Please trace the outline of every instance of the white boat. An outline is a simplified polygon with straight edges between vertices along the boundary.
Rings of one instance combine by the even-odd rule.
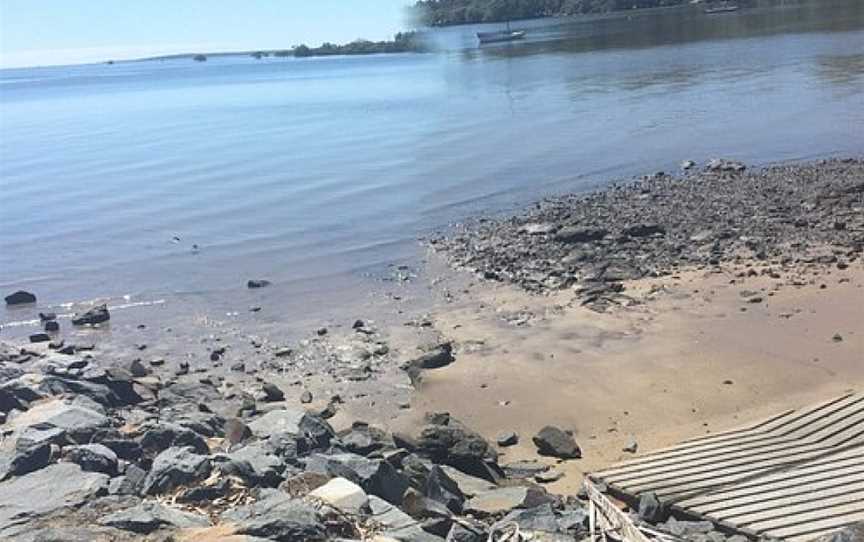
[[[481,44],[485,43],[489,43],[513,41],[521,39],[526,35],[526,32],[521,30],[503,30],[505,31],[485,32],[479,32],[476,34],[478,39]]]
[[[738,10],[739,8],[737,5],[724,3],[718,6],[708,7],[704,9],[704,14],[715,14],[733,12]]]

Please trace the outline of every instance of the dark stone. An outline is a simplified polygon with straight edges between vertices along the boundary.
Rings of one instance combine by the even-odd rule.
[[[570,434],[558,428],[551,426],[547,426],[542,429],[533,437],[533,441],[540,454],[564,459],[576,459],[581,458],[581,450],[573,438]]]
[[[262,493],[262,498],[252,504],[229,510],[221,515],[221,522],[237,525],[237,534],[250,535],[283,542],[305,541],[312,542],[322,542],[328,538],[326,528],[313,505],[300,500],[294,500],[287,494],[274,490]]]
[[[666,228],[657,224],[639,224],[626,228],[622,233],[628,237],[645,237],[655,235],[666,235]]]
[[[386,448],[394,448],[392,440],[387,433],[380,429],[368,425],[362,422],[355,422],[350,430],[339,435],[339,440],[344,448],[350,452],[366,456],[382,450]]]
[[[538,531],[550,533],[562,532],[551,504],[546,503],[536,507],[519,510],[515,510],[507,515],[501,522],[514,522],[522,529],[526,531]]]
[[[265,396],[264,400],[268,402],[279,402],[284,401],[285,398],[284,393],[279,387],[274,384],[270,383],[265,383],[262,387],[262,391],[264,392]]]
[[[159,529],[166,528],[184,529],[209,526],[210,522],[203,516],[171,508],[160,503],[149,501],[145,501],[136,506],[115,512],[99,520],[100,525],[141,534],[148,534]]]
[[[37,333],[29,335],[29,341],[32,343],[36,343],[49,342],[51,339],[49,335],[45,333]]]
[[[23,291],[17,291],[5,297],[6,304],[11,306],[14,305],[27,304],[36,303],[37,299],[35,295],[29,292]]]
[[[639,496],[638,511],[639,517],[650,523],[656,524],[665,520],[668,515],[668,510],[660,501],[655,493],[649,492]]]
[[[142,490],[144,494],[152,495],[168,492],[180,486],[200,481],[208,476],[211,470],[211,463],[207,456],[196,454],[193,447],[173,447],[162,452],[154,459],[152,467],[144,482]]]
[[[38,316],[39,316],[41,322],[53,321],[57,319],[57,314],[52,312],[44,313],[40,312]]]
[[[191,430],[180,425],[167,423],[151,424],[145,427],[145,431],[140,440],[140,444],[146,453],[151,454],[159,453],[169,448],[176,447],[191,447],[197,454],[209,454],[209,448],[203,437]]]
[[[608,235],[608,231],[601,228],[590,228],[564,227],[557,232],[554,236],[555,240],[561,243],[587,243],[601,240]]]
[[[95,325],[106,322],[110,320],[110,314],[107,305],[101,305],[91,309],[82,314],[77,314],[71,319],[74,326]]]
[[[103,474],[84,472],[76,465],[69,463],[57,463],[14,479],[3,482],[0,487],[0,540],[17,540],[21,529],[30,521],[79,507],[107,493],[109,477]]]
[[[435,466],[430,469],[425,481],[423,489],[423,494],[430,499],[442,504],[455,514],[461,514],[463,505],[465,501],[465,496],[461,491],[457,483],[451,478],[438,466]]]
[[[84,472],[98,472],[112,476],[117,473],[118,461],[118,457],[112,450],[101,444],[88,444],[76,446],[68,447],[63,450],[63,459],[68,462],[74,463],[80,466]]]
[[[466,522],[459,522],[453,524],[446,538],[447,542],[487,542],[488,536],[483,525],[479,523],[469,524]]]
[[[232,445],[238,444],[246,440],[252,436],[252,431],[248,426],[239,419],[235,418],[230,418],[225,421],[224,428],[225,439]]]
[[[108,489],[109,494],[116,495],[136,495],[140,494],[147,472],[134,464],[130,464],[126,468],[123,475],[111,479]]]
[[[129,370],[132,375],[137,378],[142,378],[147,376],[151,374],[151,369],[146,366],[142,363],[140,359],[135,359],[130,363]]]
[[[60,327],[59,323],[55,320],[50,320],[43,323],[43,328],[45,332],[51,333],[55,333],[59,331]]]
[[[501,433],[496,437],[496,441],[499,446],[504,447],[512,446],[517,444],[519,439],[517,433],[511,431],[509,432]]]
[[[51,448],[50,444],[37,444],[14,449],[0,454],[0,482],[12,476],[21,476],[48,466],[51,459]]]
[[[358,485],[369,494],[377,496],[397,506],[401,503],[404,494],[409,485],[407,478],[400,473],[386,461],[369,459],[355,454],[345,453],[329,455],[316,454],[308,458],[306,462],[306,470],[313,473],[327,474],[333,477],[342,477]]]
[[[300,402],[303,404],[308,404],[312,402],[313,401],[313,397],[312,393],[307,390],[303,392],[302,393],[300,397]]]
[[[139,442],[117,437],[107,437],[109,438],[99,439],[100,443],[110,449],[116,454],[118,458],[128,461],[137,461],[143,456],[143,447]]]
[[[249,280],[247,283],[247,287],[250,289],[254,289],[263,288],[271,285],[271,282],[267,280]]]
[[[815,542],[864,542],[864,522],[858,522],[832,534],[821,537]]]

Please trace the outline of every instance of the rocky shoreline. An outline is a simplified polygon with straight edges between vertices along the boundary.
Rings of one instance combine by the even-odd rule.
[[[483,219],[431,240],[434,247],[457,266],[471,270],[487,280],[508,282],[535,293],[574,288],[584,303],[600,312],[611,306],[637,302],[625,292],[625,282],[648,277],[665,277],[689,269],[706,270],[736,266],[742,277],[765,275],[789,285],[807,284],[820,269],[835,267],[842,270],[861,259],[864,243],[864,162],[860,159],[837,159],[797,165],[781,165],[750,171],[744,164],[717,158],[699,170],[692,161],[682,163],[683,175],[673,176],[660,172],[633,182],[623,182],[594,193],[546,199],[521,214],[501,219]]]
[[[95,307],[72,318],[73,332],[51,314],[37,314],[45,332],[31,335],[32,344],[0,343],[0,538],[27,541],[293,541],[340,540],[481,542],[488,540],[574,541],[587,538],[587,504],[584,495],[556,495],[547,488],[561,478],[565,465],[582,457],[581,437],[568,427],[538,426],[531,435],[505,431],[490,440],[447,412],[416,413],[409,431],[396,431],[365,422],[365,412],[411,412],[413,391],[430,371],[443,373],[469,351],[466,344],[453,343],[432,317],[407,318],[397,330],[359,319],[310,330],[305,339],[288,344],[237,333],[204,332],[181,351],[164,350],[146,340],[168,333],[139,324],[123,346],[111,341],[109,307]],[[690,162],[680,178],[659,174],[592,194],[549,199],[517,216],[473,223],[431,242],[449,261],[490,281],[512,283],[529,292],[543,294],[572,290],[581,304],[598,311],[644,302],[629,287],[636,279],[669,277],[686,270],[724,268],[743,281],[753,276],[774,281],[776,288],[812,284],[829,271],[860,265],[864,241],[864,161],[854,158],[752,170],[731,161],[714,161],[698,172]],[[710,523],[680,520],[659,509],[651,494],[628,510],[633,518],[680,539],[713,542],[745,538],[716,530]],[[37,318],[36,295],[15,291],[6,301]],[[504,451],[530,441],[536,459],[503,461]],[[252,280],[248,288],[269,288],[267,280]]]

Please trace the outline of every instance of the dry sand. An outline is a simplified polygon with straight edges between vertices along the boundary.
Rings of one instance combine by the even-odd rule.
[[[520,436],[519,445],[503,449],[502,462],[538,458],[530,438],[544,425],[551,424],[574,430],[584,458],[558,465],[567,475],[549,488],[557,493],[577,492],[583,474],[630,456],[621,450],[634,436],[641,452],[664,447],[690,437],[747,424],[784,410],[817,402],[864,385],[864,266],[859,262],[843,271],[834,269],[803,286],[791,286],[766,277],[735,279],[733,268],[723,273],[690,272],[661,280],[645,279],[627,284],[627,293],[647,302],[601,314],[573,304],[574,294],[565,291],[548,296],[533,296],[509,285],[477,283],[461,290],[451,303],[434,313],[438,329],[458,346],[457,362],[443,369],[426,372],[410,411],[388,425],[394,428],[416,427],[417,419],[426,411],[448,411],[491,440],[502,431],[516,431]],[[758,291],[761,303],[749,303],[741,294],[742,290]]]

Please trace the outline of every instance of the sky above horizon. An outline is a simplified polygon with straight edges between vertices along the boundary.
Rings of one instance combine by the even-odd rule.
[[[110,59],[119,60],[175,53],[234,51],[261,49],[284,49],[299,44],[318,45],[325,41],[341,43],[360,38],[379,40],[391,38],[394,33],[411,27],[405,16],[405,7],[411,4],[410,0],[151,0],[140,1],[90,0],[84,2],[72,2],[68,0],[0,0],[0,68],[100,62]]]

